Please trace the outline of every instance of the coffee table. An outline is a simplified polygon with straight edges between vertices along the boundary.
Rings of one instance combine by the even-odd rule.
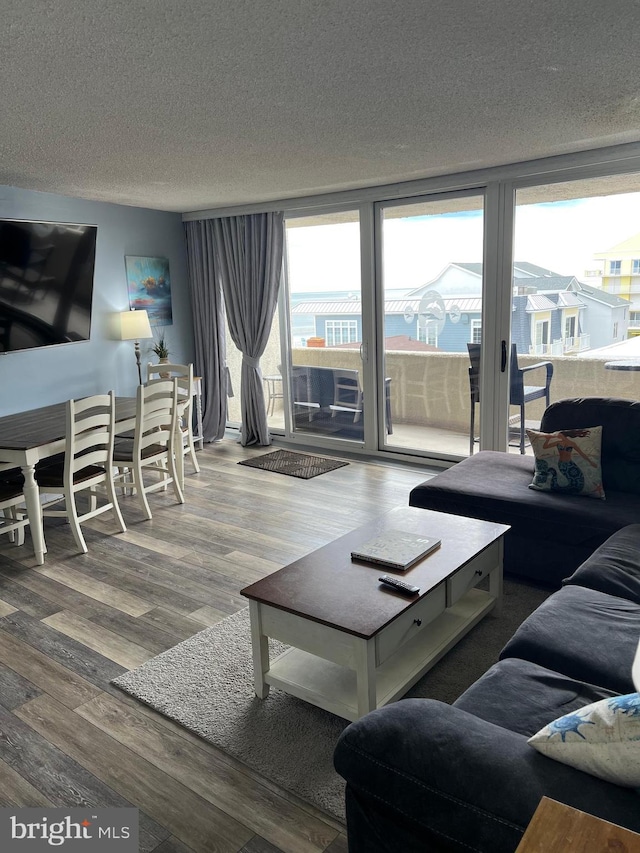
[[[412,507],[399,507],[240,591],[249,601],[256,696],[266,699],[270,685],[351,721],[400,697],[487,613],[499,614],[502,592],[502,540],[509,526]],[[389,530],[401,530],[441,538],[442,546],[404,573],[350,560],[351,551]],[[420,588],[420,594],[411,599],[381,585],[377,578],[386,572]],[[281,654],[270,660],[268,638],[280,640],[290,647]],[[488,589],[475,588],[488,575]]]

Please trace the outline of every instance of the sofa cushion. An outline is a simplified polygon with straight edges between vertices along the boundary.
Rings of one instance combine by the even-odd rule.
[[[637,522],[640,515],[640,499],[623,493],[607,492],[606,502],[578,500],[573,496],[548,492],[537,492],[527,488],[532,480],[534,460],[530,457],[491,451],[481,451],[412,489],[410,494],[409,505],[479,518],[512,525],[520,535],[546,542],[550,540],[572,545],[591,542],[596,537],[593,549],[622,526]],[[570,574],[577,566],[570,566],[566,574]],[[543,551],[538,559],[544,561]]]
[[[571,495],[581,495],[598,499],[606,499],[602,483],[601,452],[602,426],[577,430],[564,430],[548,433],[526,429],[535,457],[535,466],[533,479],[528,488],[541,491],[551,491]]]
[[[603,485],[608,498],[610,491],[620,491],[640,495],[640,442],[638,438],[640,431],[640,402],[625,399],[589,397],[565,399],[552,404],[545,410],[541,423],[541,431],[551,432],[563,429],[584,428],[597,424],[602,426],[602,459]]]
[[[514,851],[542,796],[547,796],[637,831],[640,827],[640,812],[637,794],[545,758],[528,745],[526,737],[490,723],[460,709],[434,700],[406,699],[374,711],[348,726],[340,737],[334,757],[335,768],[347,780],[348,788],[363,804],[366,800],[370,837],[387,840],[387,845],[358,846],[354,833],[354,850],[432,850],[431,840],[439,841],[435,849],[484,851],[491,853]],[[393,847],[393,824],[410,825],[424,846]],[[348,812],[351,846],[351,816]]]
[[[525,736],[530,737],[557,717],[576,711],[602,699],[617,696],[616,692],[571,678],[528,661],[515,658],[506,658],[495,664],[454,702],[455,706],[487,721]]]
[[[588,558],[571,576],[562,582],[566,585],[576,585],[590,588],[611,595],[626,599],[640,605],[640,524],[630,525],[615,533]]]
[[[634,689],[631,675],[633,662],[640,634],[640,605],[628,600],[576,585],[567,585],[544,601],[522,624],[501,652],[500,659],[514,657],[533,662],[574,679],[591,683],[621,693],[631,693]]]
[[[640,696],[637,692],[601,700],[576,711],[567,714],[551,722],[529,739],[528,743],[543,755],[618,785],[634,788],[640,786]]]

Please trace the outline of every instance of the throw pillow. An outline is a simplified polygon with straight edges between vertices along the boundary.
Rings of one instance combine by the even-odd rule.
[[[527,741],[537,750],[548,757],[605,780],[626,787],[640,787],[640,694],[634,693],[598,701],[557,719],[550,723]]]
[[[602,426],[583,429],[568,429],[550,433],[545,433],[526,429],[535,457],[535,465],[533,481],[529,487],[535,490],[546,491],[555,491],[572,495],[581,495],[601,499],[605,498],[602,480],[601,452]]]

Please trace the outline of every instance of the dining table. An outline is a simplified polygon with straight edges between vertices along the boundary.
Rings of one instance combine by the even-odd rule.
[[[21,468],[25,480],[23,490],[37,565],[44,564],[46,549],[39,491],[35,476],[35,467],[38,462],[65,451],[67,402],[50,405],[0,417],[0,461],[12,463]],[[136,422],[136,399],[132,397],[115,397],[116,434],[133,430]],[[182,453],[176,453],[176,464],[179,480],[183,483],[184,471],[184,462]]]

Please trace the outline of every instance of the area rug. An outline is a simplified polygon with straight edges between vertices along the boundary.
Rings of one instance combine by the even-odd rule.
[[[254,695],[248,607],[113,680],[115,685],[241,761],[274,782],[344,822],[344,782],[333,769],[332,758],[336,741],[348,722],[273,688],[265,701]],[[481,622],[408,692],[408,697],[429,697],[450,703],[496,661],[500,650],[520,623],[548,596],[549,592],[506,580],[503,613],[500,618],[488,617]],[[286,646],[270,640],[271,655],[279,654]]]
[[[322,457],[283,450],[277,450],[260,456],[238,462],[238,464],[270,471],[303,479],[309,479],[350,464],[348,462]]]

